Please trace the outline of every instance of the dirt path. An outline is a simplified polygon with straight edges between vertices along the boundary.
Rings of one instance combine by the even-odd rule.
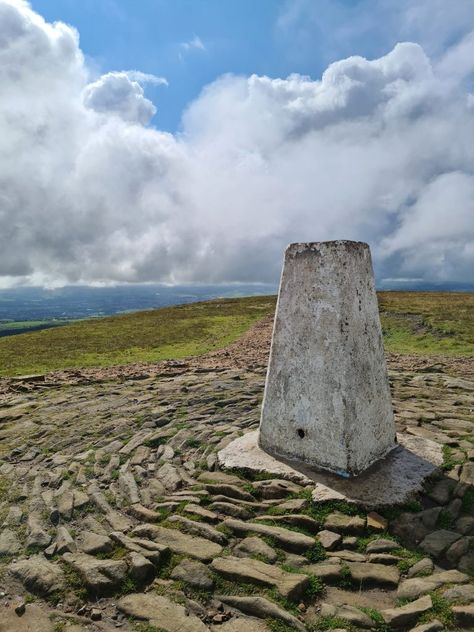
[[[181,374],[191,369],[245,369],[250,370],[266,368],[269,356],[273,323],[273,317],[267,317],[254,325],[239,339],[224,349],[214,351],[202,356],[179,360],[164,361],[156,363],[139,363],[102,368],[67,369],[37,376],[25,376],[17,378],[0,378],[0,394],[10,392],[18,392],[62,384],[79,384],[117,380],[140,379],[155,376],[171,376]],[[388,353],[387,358],[389,369],[417,372],[437,372],[460,376],[474,376],[474,357],[458,357],[407,355]]]

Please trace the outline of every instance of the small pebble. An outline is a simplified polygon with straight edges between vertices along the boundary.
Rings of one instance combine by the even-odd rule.
[[[96,608],[93,608],[91,611],[90,618],[94,621],[96,621],[101,620],[102,616],[102,614],[100,610]]]
[[[18,616],[22,616],[25,612],[26,609],[26,605],[24,601],[21,601],[15,608],[15,612]]]

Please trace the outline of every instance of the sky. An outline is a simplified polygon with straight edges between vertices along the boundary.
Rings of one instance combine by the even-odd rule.
[[[370,242],[378,281],[473,283],[474,243],[474,0],[247,0],[32,0],[0,0],[0,271],[0,286],[165,282],[275,282],[279,276],[283,251],[288,242],[354,239]]]

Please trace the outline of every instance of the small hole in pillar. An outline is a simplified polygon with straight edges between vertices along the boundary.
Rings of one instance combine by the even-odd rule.
[[[305,431],[301,428],[297,430],[297,433],[300,438],[304,438],[305,436]]]

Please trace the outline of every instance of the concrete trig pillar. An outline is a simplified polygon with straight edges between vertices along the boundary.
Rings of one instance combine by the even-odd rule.
[[[348,241],[291,244],[286,251],[280,286],[260,428],[259,445],[268,453],[334,472],[343,476],[356,476],[396,447],[395,429],[370,252],[366,243]]]

